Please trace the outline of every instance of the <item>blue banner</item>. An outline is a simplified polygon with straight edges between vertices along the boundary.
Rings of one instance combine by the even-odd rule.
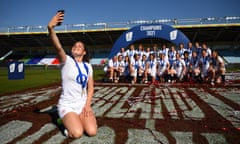
[[[175,44],[175,45],[179,45],[180,43],[184,43],[186,46],[189,42],[189,39],[180,31],[179,30],[174,28],[171,26],[164,24],[146,24],[142,25],[136,26],[127,31],[124,32],[116,41],[112,48],[109,58],[111,58],[119,52],[122,47],[126,48],[129,45],[135,42],[135,41],[147,38],[160,38],[166,40]]]
[[[24,79],[24,62],[17,62],[11,61],[13,62],[9,62],[8,65],[8,78],[9,80]]]

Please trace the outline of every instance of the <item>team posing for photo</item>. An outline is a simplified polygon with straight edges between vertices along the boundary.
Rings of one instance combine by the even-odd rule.
[[[225,80],[225,71],[226,71],[224,62],[221,56],[219,56],[217,50],[212,50],[204,43],[201,45],[197,42],[193,45],[190,41],[186,49],[183,43],[179,44],[179,47],[177,48],[172,44],[169,49],[165,43],[159,50],[156,44],[151,48],[147,47],[145,51],[143,44],[139,44],[137,50],[133,44],[129,46],[129,49],[121,48],[120,52],[108,61],[108,65],[106,66],[104,70],[108,76],[110,82],[118,83],[122,78],[131,81],[132,84],[137,83],[146,83],[151,82],[153,83],[157,81],[162,82],[167,82],[171,83],[180,82],[199,82],[197,83],[207,82],[213,85],[216,83],[223,83]]]

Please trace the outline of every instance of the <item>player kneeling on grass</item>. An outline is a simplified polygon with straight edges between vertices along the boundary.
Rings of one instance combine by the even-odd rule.
[[[145,81],[148,81],[149,76],[151,78],[151,82],[154,83],[156,79],[157,73],[157,62],[155,58],[155,54],[153,53],[151,53],[149,57],[149,59],[146,64],[146,69],[144,79]]]
[[[147,61],[147,57],[144,53],[142,56],[141,62],[141,66],[138,73],[139,73],[139,78],[141,81],[139,82],[144,83],[148,81],[144,79],[146,79],[145,76]]]
[[[211,61],[213,70],[214,68],[215,74],[216,83],[225,82],[225,70],[226,72],[225,65],[223,59],[219,56],[217,51],[213,51],[212,53],[212,57]]]
[[[199,66],[200,64],[202,76],[205,82],[210,82],[212,86],[213,84],[214,86],[215,73],[215,69],[214,71],[213,66],[211,62],[211,58],[208,55],[206,49],[203,49],[202,52],[202,56],[199,61]]]
[[[130,81],[131,80],[130,71],[130,59],[128,55],[127,54],[124,58],[123,63],[124,65],[123,70],[124,68],[123,77],[125,81]]]
[[[167,73],[170,66],[169,62],[168,61],[165,57],[165,54],[164,53],[160,53],[159,56],[160,57],[158,61],[157,62],[157,76],[159,77],[159,81],[161,82],[165,82],[167,79]]]
[[[58,102],[58,111],[59,115],[62,120],[63,124],[66,128],[64,132],[66,136],[73,138],[80,138],[85,131],[89,136],[95,136],[97,132],[97,123],[93,111],[91,107],[91,103],[92,97],[94,93],[94,88],[93,71],[92,67],[89,63],[88,54],[87,50],[83,42],[79,41],[75,43],[72,47],[71,51],[72,53],[72,57],[68,56],[65,52],[55,32],[54,27],[58,25],[58,23],[63,21],[64,13],[59,12],[49,21],[48,27],[49,35],[51,39],[56,50],[57,55],[59,60],[61,64],[62,92],[60,98]]]
[[[186,69],[183,80],[184,81],[188,82],[192,80],[191,77],[190,63],[190,59],[191,60],[189,56],[189,52],[187,51],[185,51],[183,55],[184,55],[184,58],[183,59],[185,63]]]
[[[117,74],[118,74],[114,82],[117,83],[118,83],[121,75],[121,77],[125,76],[125,67],[126,69],[125,64],[126,64],[124,60],[122,55],[118,55],[118,65]]]
[[[141,68],[142,64],[141,66],[142,61],[140,59],[140,55],[136,54],[134,54],[134,58],[131,60],[130,61],[130,72],[132,79],[131,83],[134,84],[137,82],[137,79],[139,75],[139,70],[143,68]]]
[[[199,65],[199,59],[196,51],[194,51],[193,50],[192,55],[190,62],[190,65],[189,72],[191,76],[191,77],[194,81],[195,82],[201,83],[203,81],[201,75],[201,73]]]
[[[107,72],[109,73],[109,81],[112,82],[118,82],[120,73],[118,66],[119,66],[118,57],[119,56],[115,56],[109,60],[108,64],[108,68]]]
[[[171,66],[170,66],[168,70],[168,74],[167,77],[168,83],[175,83],[177,79],[177,73],[173,65]]]
[[[184,74],[185,76],[186,70],[186,66],[184,61],[181,57],[179,53],[177,53],[176,56],[176,60],[173,64],[175,71],[176,69],[177,81],[181,82],[183,78]]]

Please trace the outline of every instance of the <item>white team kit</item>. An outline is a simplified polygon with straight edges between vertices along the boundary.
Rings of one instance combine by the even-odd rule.
[[[131,44],[130,48],[123,52],[122,51],[117,54],[119,56],[121,53],[124,59],[124,55],[128,56],[127,63],[128,61],[129,65],[123,64],[125,63],[119,64],[123,66],[121,73],[125,72],[124,75],[129,81],[129,78],[138,78],[138,81],[143,82],[139,80],[141,80],[144,73],[143,79],[146,79],[147,75],[152,77],[154,83],[156,76],[163,77],[163,80],[168,78],[163,74],[169,74],[174,75],[175,79],[179,80],[179,82],[184,81],[188,82],[192,82],[199,81],[197,82],[203,82],[203,77],[211,76],[209,72],[211,72],[209,69],[211,63],[213,63],[213,67],[216,72],[220,73],[224,73],[225,69],[224,62],[220,56],[214,60],[212,60],[212,53],[210,48],[204,49],[199,46],[194,47],[190,47],[186,49],[181,44],[176,50],[174,45],[169,48],[163,45],[162,49],[158,50],[158,49],[147,47],[146,51],[142,49],[135,50]],[[206,57],[203,57],[203,50],[206,51]],[[124,71],[130,68],[130,73]],[[164,60],[160,59],[163,54],[164,56]],[[143,61],[146,62],[146,67],[145,69]],[[135,56],[139,57],[136,62]],[[179,56],[179,60],[177,60],[177,55]],[[196,77],[191,76],[194,73]],[[144,60],[142,59],[144,54]],[[155,59],[152,62],[151,59]],[[200,76],[200,81],[198,80]],[[153,55],[153,58],[150,56]],[[220,67],[219,62],[221,65]]]
[[[108,63],[108,67],[118,68],[119,65],[117,60],[115,63],[111,58]]]
[[[201,70],[204,77],[206,77],[208,75],[208,71],[210,64],[210,59],[207,55],[206,57],[202,57],[200,58],[200,62],[202,66]]]
[[[185,64],[184,60],[182,59],[178,59],[180,60],[176,60],[174,63],[174,67],[176,71],[177,76],[178,78],[182,78],[183,74],[183,70],[186,65]]]
[[[213,66],[216,71],[220,69],[221,68],[220,63],[224,63],[223,59],[219,56],[216,58],[218,59],[214,61]],[[225,67],[224,68],[225,70]]]
[[[167,67],[169,64],[168,60],[164,59],[161,59],[157,61],[157,72],[159,76],[163,76],[163,75],[167,70],[168,67]]]
[[[70,112],[74,112],[78,114],[82,112],[84,106],[87,100],[87,86],[83,88],[82,84],[77,83],[77,78],[79,75],[79,71],[75,61],[72,57],[68,56],[67,55],[66,62],[62,64],[61,63],[61,67],[62,87],[62,91],[58,104],[58,111],[60,118],[63,118],[66,113]],[[83,77],[87,78],[85,82],[86,86],[89,77],[92,77],[93,73],[93,71],[92,67],[89,63],[85,63],[85,65],[83,62],[79,63],[77,62],[78,65],[80,69]],[[77,95],[77,94],[81,94],[82,95]]]
[[[156,71],[157,63],[155,59],[154,60],[150,60],[147,62],[149,67],[148,66],[147,73],[150,74],[150,76],[155,77],[156,77]]]
[[[141,60],[137,60],[137,62],[135,59],[131,61],[132,68],[133,70],[131,74],[131,76],[136,77],[137,77],[138,70],[141,68],[142,62]]]

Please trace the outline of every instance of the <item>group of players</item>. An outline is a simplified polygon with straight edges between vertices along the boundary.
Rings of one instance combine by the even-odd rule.
[[[199,82],[197,83],[207,82],[213,85],[216,83],[220,83],[225,81],[225,71],[226,71],[224,62],[221,56],[219,56],[216,50],[211,50],[204,42],[201,46],[198,42],[193,43],[189,42],[186,48],[182,42],[179,46],[171,45],[169,49],[166,44],[163,44],[159,50],[157,44],[154,44],[152,48],[147,47],[145,51],[143,44],[139,44],[137,50],[133,44],[129,46],[129,49],[121,48],[120,52],[108,61],[108,65],[104,70],[107,74],[110,82],[119,83],[120,77],[129,80],[132,84],[137,83],[144,83],[151,82],[153,83],[157,81],[162,82],[167,82],[171,83],[188,81],[189,82]]]

